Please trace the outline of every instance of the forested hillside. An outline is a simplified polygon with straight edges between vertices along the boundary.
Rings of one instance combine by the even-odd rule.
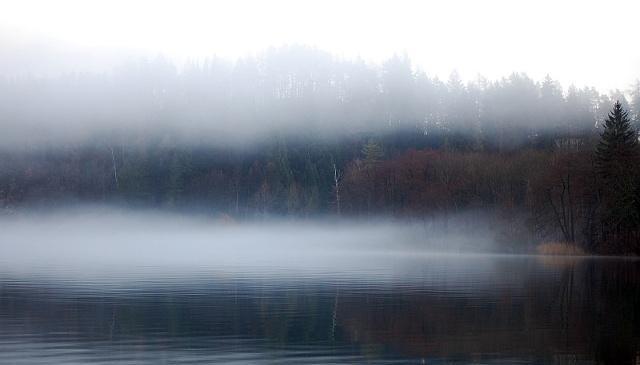
[[[605,252],[639,252],[640,188],[637,170],[637,127],[640,122],[640,84],[630,94],[620,91],[604,94],[592,88],[563,88],[550,77],[537,81],[517,72],[496,81],[481,79],[466,84],[455,74],[443,81],[413,67],[406,56],[396,56],[379,66],[356,60],[344,60],[305,46],[270,50],[234,63],[216,59],[190,63],[180,70],[164,59],[132,62],[107,74],[70,74],[54,78],[16,77],[0,80],[0,113],[4,129],[0,137],[0,204],[7,215],[28,205],[94,202],[182,209],[196,209],[241,219],[273,215],[302,216],[332,215],[356,217],[390,216],[423,219],[473,214],[496,227],[496,235],[506,242],[526,245],[552,240],[575,242],[590,250]]]

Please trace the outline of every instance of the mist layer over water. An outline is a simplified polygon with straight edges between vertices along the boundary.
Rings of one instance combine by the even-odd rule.
[[[352,271],[354,267],[369,268],[371,260],[381,257],[421,254],[428,252],[457,252],[470,249],[475,251],[488,250],[491,246],[490,238],[484,232],[474,235],[457,233],[454,229],[445,231],[432,223],[398,223],[380,220],[369,222],[326,220],[271,220],[236,223],[203,217],[139,211],[135,212],[100,208],[62,211],[55,213],[27,215],[0,220],[3,234],[0,252],[8,267],[36,272],[40,269],[62,268],[66,272],[76,270],[85,275],[104,269],[113,271],[144,272],[147,268],[162,267],[166,269],[190,270],[199,267],[216,267],[220,269],[248,271],[257,266],[300,271],[315,269],[331,272]]]
[[[637,260],[582,258],[553,258],[444,252],[437,243],[445,239],[444,233],[431,238],[423,224],[308,222],[221,223],[205,218],[105,210],[81,211],[3,219],[0,240],[0,363],[24,364],[45,363],[149,363],[435,363],[632,363],[638,350],[639,267]],[[464,242],[453,231],[450,244],[460,250]],[[475,242],[487,245],[479,234]]]

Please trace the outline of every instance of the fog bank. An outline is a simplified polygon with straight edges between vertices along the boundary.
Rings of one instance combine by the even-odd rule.
[[[628,109],[625,90],[602,93],[593,88],[564,87],[552,77],[533,79],[523,73],[503,73],[504,77],[491,80],[480,77],[474,82],[464,82],[456,71],[445,80],[415,66],[408,55],[396,55],[379,64],[359,59],[345,59],[312,47],[288,46],[269,50],[233,61],[217,58],[200,59],[180,68],[173,62],[161,57],[134,60],[123,64],[106,73],[88,72],[42,77],[0,77],[0,116],[3,132],[0,136],[0,148],[40,148],[48,146],[87,145],[123,146],[144,142],[162,145],[249,145],[271,138],[291,135],[318,138],[341,138],[356,134],[380,134],[409,131],[417,135],[462,135],[470,139],[482,140],[486,144],[512,143],[516,145],[549,134],[584,134],[594,130],[616,100],[621,100]],[[522,136],[508,136],[510,130],[517,130]],[[632,103],[633,113],[638,113],[638,101]],[[635,97],[640,98],[639,90],[633,90]]]
[[[5,217],[0,219],[0,256],[5,268],[28,272],[46,268],[92,273],[114,269],[137,270],[147,268],[182,268],[217,267],[221,269],[232,267],[271,267],[302,270],[319,266],[328,267],[335,264],[338,271],[341,265],[365,265],[373,257],[380,255],[406,255],[434,253],[453,253],[465,251],[488,252],[495,249],[490,234],[479,226],[476,234],[470,234],[468,229],[443,229],[443,224],[420,222],[403,223],[380,219],[367,222],[343,220],[271,220],[236,223],[202,216],[183,215],[145,211],[127,211],[108,208],[83,208]]]

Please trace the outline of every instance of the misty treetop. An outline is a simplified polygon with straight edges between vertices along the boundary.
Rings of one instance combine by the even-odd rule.
[[[597,146],[596,153],[599,171],[604,178],[608,178],[632,171],[632,167],[637,163],[638,152],[638,133],[633,129],[629,117],[629,112],[624,110],[620,102],[616,102],[604,123],[600,141]]]
[[[565,91],[550,76],[538,83],[524,74],[514,73],[497,81],[479,80],[465,84],[455,72],[445,82],[414,68],[407,56],[394,56],[381,65],[370,64],[360,60],[345,60],[316,49],[300,46],[270,49],[258,55],[231,62],[216,58],[189,62],[180,69],[164,58],[131,62],[105,74],[69,74],[50,78],[22,77],[3,78],[0,84],[0,116],[4,122],[0,144],[6,146],[97,142],[118,143],[153,138],[165,142],[210,145],[252,144],[277,135],[296,135],[333,138],[359,134],[376,135],[404,131],[433,136],[454,148],[507,150],[519,146],[549,143],[554,136],[582,135],[593,131],[598,121],[603,120],[614,99],[620,99],[625,108],[632,107],[632,116],[637,124],[639,94],[635,90],[630,105],[619,90],[607,96],[591,88],[570,88]]]

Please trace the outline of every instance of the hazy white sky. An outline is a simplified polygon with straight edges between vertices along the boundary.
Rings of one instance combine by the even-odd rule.
[[[76,0],[0,0],[0,28],[5,56],[16,50],[15,45],[40,38],[42,42],[63,41],[69,49],[113,50],[134,49],[153,54],[161,53],[181,60],[212,55],[235,57],[258,52],[269,46],[297,43],[311,45],[345,57],[358,56],[377,63],[395,53],[407,52],[417,67],[445,78],[455,69],[467,80],[481,74],[491,79],[521,70],[539,80],[547,73],[564,84],[593,85],[604,91],[613,88],[627,89],[640,74],[640,49],[638,45],[640,0],[512,0],[370,1],[324,0],[320,1],[286,0],[252,1],[247,0],[213,1],[110,0],[106,1]],[[6,49],[7,40],[15,47]]]

